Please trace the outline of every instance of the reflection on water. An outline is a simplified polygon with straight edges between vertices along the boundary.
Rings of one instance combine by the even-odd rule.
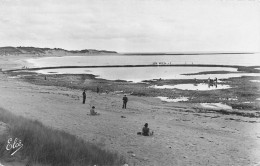
[[[157,98],[161,99],[162,101],[171,102],[175,102],[184,101],[188,101],[188,97],[180,97],[173,99],[166,97],[158,96]]]
[[[201,106],[206,108],[217,109],[232,109],[232,107],[225,104],[219,103],[201,103]]]
[[[201,83],[199,84],[184,84],[170,85],[156,86],[158,85],[151,86],[149,86],[153,88],[164,89],[173,89],[190,90],[196,90],[205,91],[210,90],[225,89],[232,88],[228,85],[218,84],[213,85]]]

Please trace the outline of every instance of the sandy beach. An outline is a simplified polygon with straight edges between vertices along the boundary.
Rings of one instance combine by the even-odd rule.
[[[96,144],[105,149],[117,152],[125,157],[128,165],[137,165],[143,166],[152,165],[157,166],[182,165],[199,165],[256,166],[260,165],[260,119],[253,117],[246,117],[234,115],[225,115],[215,112],[209,112],[204,108],[200,107],[193,103],[171,103],[163,102],[159,99],[152,97],[141,97],[129,95],[128,100],[127,109],[122,109],[122,100],[123,94],[109,93],[98,94],[91,91],[87,91],[86,104],[82,104],[82,91],[65,87],[51,86],[42,86],[31,84],[9,76],[0,72],[0,106],[14,114],[41,121],[45,125],[56,129],[63,130],[77,136],[89,142]],[[0,68],[6,70],[20,67],[25,65],[19,57],[0,57]],[[149,123],[149,128],[154,131],[154,135],[149,137],[137,135],[145,123]],[[97,116],[89,116],[89,111],[93,104],[101,115]]]

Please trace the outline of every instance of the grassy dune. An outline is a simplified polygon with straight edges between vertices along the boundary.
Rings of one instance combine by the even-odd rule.
[[[115,153],[109,152],[101,149],[95,145],[86,142],[80,139],[73,135],[66,133],[62,131],[52,129],[45,126],[38,121],[34,121],[21,117],[16,116],[5,110],[0,107],[0,121],[1,121],[7,124],[7,132],[1,136],[0,143],[0,159],[6,161],[20,161],[24,162],[29,165],[33,165],[37,163],[43,165],[66,166],[109,165],[123,165],[124,159]],[[15,150],[6,151],[7,140],[10,138],[17,138],[21,140],[23,147],[17,152],[11,157],[11,153]]]

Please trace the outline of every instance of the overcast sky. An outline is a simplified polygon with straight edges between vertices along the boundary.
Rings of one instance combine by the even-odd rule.
[[[0,0],[0,46],[16,46],[57,47],[70,50],[81,49],[97,49],[114,50],[120,52],[159,52],[200,51],[247,51],[260,52],[260,0]]]

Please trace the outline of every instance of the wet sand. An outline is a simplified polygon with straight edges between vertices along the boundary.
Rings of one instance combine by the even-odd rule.
[[[129,100],[127,105],[127,109],[122,109],[122,94],[111,93],[107,94],[98,94],[87,90],[87,94],[86,105],[82,104],[82,91],[64,87],[36,85],[16,79],[0,73],[0,107],[4,108],[16,114],[32,119],[36,119],[51,127],[65,131],[78,136],[87,141],[97,144],[101,147],[112,151],[116,151],[125,157],[128,165],[227,165],[260,165],[260,119],[233,115],[225,115],[214,112],[209,112],[204,108],[200,108],[191,103],[167,103],[152,97],[146,97],[128,96]],[[149,127],[156,133],[150,137],[140,136],[136,134],[146,122],[149,123]],[[16,66],[17,61],[10,59],[6,60],[7,57],[1,57],[0,65],[6,68],[12,68]],[[93,104],[96,108],[96,111],[100,113],[100,116],[88,116],[90,108]]]

